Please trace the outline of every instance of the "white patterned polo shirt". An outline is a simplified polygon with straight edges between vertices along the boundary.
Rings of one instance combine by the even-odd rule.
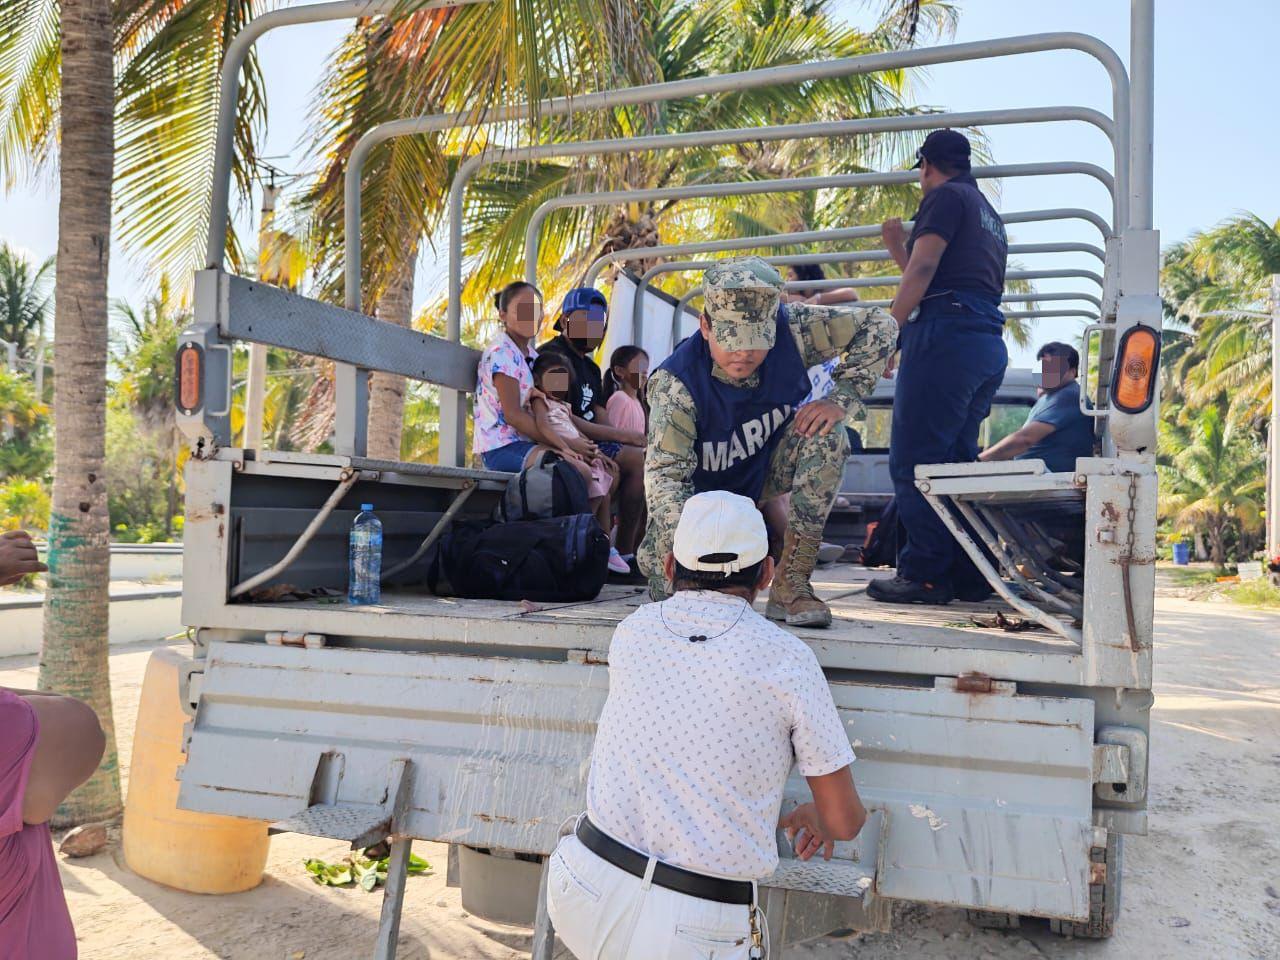
[[[665,602],[646,604],[619,625],[609,648],[609,694],[599,722],[588,783],[588,815],[601,830],[627,845],[667,863],[704,874],[737,879],[758,879],[771,875],[777,864],[776,830],[785,782],[794,762],[802,776],[825,776],[853,762],[854,754],[824,676],[812,651],[800,640],[752,610],[743,599],[711,591],[681,591]]]

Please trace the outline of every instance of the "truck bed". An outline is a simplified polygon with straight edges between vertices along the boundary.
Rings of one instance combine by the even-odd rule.
[[[373,501],[385,527],[384,565],[409,557],[436,524],[461,486],[475,486],[464,515],[486,517],[505,486],[504,475],[314,455],[272,454],[270,459],[239,460],[237,451],[223,451],[216,460],[194,462],[188,469],[187,551],[184,555],[183,621],[208,640],[259,641],[273,631],[324,635],[327,646],[561,661],[605,662],[615,626],[647,598],[644,587],[607,585],[595,601],[541,605],[435,597],[425,588],[426,560],[398,575],[399,586],[384,586],[382,605],[351,607],[341,597],[277,602],[228,601],[231,586],[268,568],[287,553],[346,472],[358,468],[363,475],[293,563],[271,582],[337,591],[346,586],[347,533],[356,504]],[[830,629],[798,631],[834,680],[844,671],[880,675],[888,682],[908,686],[932,685],[934,678],[976,671],[998,680],[1077,686],[1085,683],[1086,665],[1079,644],[1038,628],[1016,633],[974,626],[970,617],[1015,616],[1002,602],[953,603],[943,607],[880,605],[864,596],[867,582],[888,573],[840,562],[815,571],[814,587],[833,607],[835,622]]]
[[[618,623],[648,599],[644,587],[607,585],[594,601],[560,604],[535,604],[436,597],[410,588],[384,591],[381,605],[352,608],[338,598],[231,606],[225,609],[248,612],[265,629],[324,631],[333,644],[378,648],[417,648],[441,653],[464,643],[471,652],[511,652],[513,648],[525,648],[524,656],[560,658],[569,650],[597,660],[606,660],[609,640]],[[796,629],[828,670],[848,669],[929,676],[977,670],[1002,679],[1060,682],[1079,662],[1077,646],[1039,628],[1017,633],[975,626],[969,618],[1016,617],[1002,602],[953,603],[943,607],[885,605],[870,601],[865,594],[866,583],[887,573],[842,563],[820,568],[812,580],[819,594],[832,606],[834,621],[830,629]],[[762,612],[765,600],[762,596],[755,607]]]

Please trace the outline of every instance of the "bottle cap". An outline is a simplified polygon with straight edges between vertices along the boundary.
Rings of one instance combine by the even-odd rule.
[[[367,512],[371,512],[373,509],[373,504],[369,503],[361,503],[361,510]]]

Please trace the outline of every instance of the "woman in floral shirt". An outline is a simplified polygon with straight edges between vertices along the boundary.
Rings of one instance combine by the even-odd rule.
[[[541,437],[531,412],[530,399],[533,383],[530,365],[537,354],[532,345],[540,325],[542,313],[542,296],[534,285],[519,280],[506,286],[494,298],[503,329],[485,348],[479,362],[475,400],[475,424],[473,448],[488,469],[516,473],[535,458],[531,455],[540,450]]]

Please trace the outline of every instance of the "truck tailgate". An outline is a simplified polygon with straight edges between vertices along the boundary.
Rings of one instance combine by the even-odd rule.
[[[329,648],[311,650],[215,640],[194,687],[199,693],[178,802],[188,809],[274,821],[296,816],[315,804],[376,811],[386,805],[395,761],[411,760],[411,793],[402,831],[418,838],[529,853],[549,853],[562,820],[582,810],[594,727],[607,693],[607,667],[584,656],[561,661]],[[941,677],[931,687],[835,682],[831,688],[859,759],[853,773],[868,807],[881,812],[880,827],[836,852],[853,876],[874,869],[873,894],[883,897],[1058,917],[1087,918],[1091,824],[1093,704],[1090,700],[1016,695],[1011,684],[992,683],[990,692],[962,692],[954,678]],[[788,796],[800,800],[804,782],[793,777]]]

